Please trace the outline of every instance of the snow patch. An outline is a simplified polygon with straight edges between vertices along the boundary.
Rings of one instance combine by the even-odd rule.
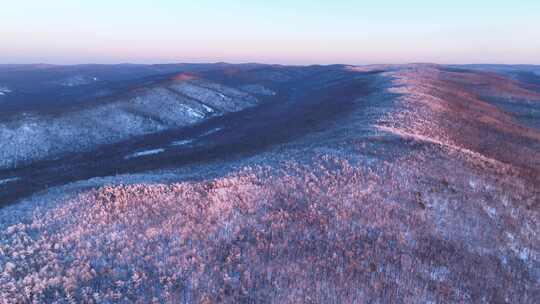
[[[205,116],[204,114],[197,111],[186,105],[181,104],[183,105],[182,106],[190,116],[200,118],[204,118]]]
[[[2,96],[7,95],[7,94],[12,92],[9,88],[4,86],[0,86],[0,96]]]
[[[450,272],[448,268],[444,266],[439,266],[441,267],[436,267],[431,271],[430,276],[432,280],[442,282],[446,280],[450,274]]]
[[[158,149],[147,150],[134,153],[126,156],[125,159],[137,158],[138,157],[144,156],[153,155],[161,153],[165,151],[166,150],[162,148],[158,148]]]
[[[519,252],[519,257],[522,261],[527,262],[529,260],[530,254],[530,249],[528,248],[522,248]]]
[[[205,110],[209,113],[212,113],[216,111],[212,108],[204,104],[201,104]]]
[[[222,127],[219,127],[212,129],[202,134],[201,135],[201,136],[205,136],[213,134],[222,130],[223,129]]]
[[[195,140],[191,139],[188,139],[190,140],[182,140],[174,141],[169,145],[174,146],[183,146],[191,143]]]
[[[217,95],[223,100],[230,100],[230,98],[221,93],[217,92]]]
[[[12,182],[19,180],[21,179],[18,177],[12,177],[14,178],[1,179],[0,181],[0,185],[2,185]]]
[[[93,76],[75,75],[60,81],[60,85],[64,86],[71,87],[86,85],[90,84],[93,82],[98,81],[98,78]]]
[[[488,163],[500,166],[505,168],[505,164],[495,159],[487,157],[482,154],[453,144],[449,142],[443,141],[433,138],[419,134],[408,132],[404,130],[397,128],[380,125],[377,125],[376,128],[382,131],[388,132],[406,138],[410,138],[419,141],[431,143],[440,146],[445,147]],[[471,188],[475,189],[478,185],[475,181],[470,180],[469,184]]]
[[[485,205],[484,210],[488,215],[489,217],[493,219],[496,218],[497,214],[497,212],[495,208],[488,206],[486,206]]]

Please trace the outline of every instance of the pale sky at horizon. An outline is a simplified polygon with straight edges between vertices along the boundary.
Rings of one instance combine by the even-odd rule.
[[[540,64],[540,0],[509,1],[485,0],[472,1],[458,0],[441,3],[423,0],[337,1],[306,0],[292,1],[277,0],[271,1],[214,1],[210,0],[188,1],[159,0],[151,1],[118,0],[114,1],[22,0],[12,1],[0,0],[0,63],[49,63],[60,64],[129,62],[134,63],[200,62],[252,62],[294,64],[334,63],[357,64],[423,62],[446,63],[473,63]]]

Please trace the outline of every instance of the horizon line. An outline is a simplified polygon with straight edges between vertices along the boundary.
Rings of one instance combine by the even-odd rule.
[[[458,63],[417,62],[403,62],[399,63],[393,62],[365,63],[317,63],[299,64],[290,63],[250,62],[206,61],[180,61],[176,62],[148,62],[144,63],[128,62],[107,63],[91,62],[69,63],[54,63],[40,62],[18,63],[0,63],[0,66],[78,66],[101,65],[105,66],[120,65],[183,65],[187,64],[216,65],[261,65],[284,66],[297,66],[301,67],[314,66],[331,66],[335,65],[352,66],[365,66],[388,65],[423,65],[464,66],[482,65],[501,66],[540,66],[540,63],[500,63],[480,62]]]

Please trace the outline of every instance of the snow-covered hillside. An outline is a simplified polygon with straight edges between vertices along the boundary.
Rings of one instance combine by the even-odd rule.
[[[50,158],[63,153],[88,151],[100,145],[110,144],[138,136],[196,124],[210,117],[240,110],[257,105],[258,99],[240,90],[202,80],[188,81],[169,81],[132,91],[107,102],[68,110],[53,114],[42,114],[22,113],[0,121],[0,168],[7,168],[37,160]]]
[[[402,65],[289,67],[257,65],[247,71],[224,65],[205,74],[183,74],[163,82],[145,84],[119,96],[60,111],[6,116],[0,122],[0,158],[5,166],[45,158],[49,160],[0,171],[0,301],[3,303],[262,303],[540,303],[540,131],[532,121],[540,121],[540,116],[532,115],[540,100],[531,71],[516,67],[522,75],[501,73],[499,65],[488,69],[421,64]],[[113,142],[121,144],[102,147],[98,145]],[[66,158],[52,159],[67,151]]]

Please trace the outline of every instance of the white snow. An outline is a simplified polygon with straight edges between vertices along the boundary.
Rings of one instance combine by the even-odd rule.
[[[161,153],[165,151],[163,148],[159,148],[157,149],[147,150],[134,153],[126,156],[125,159],[137,158],[138,157],[152,155]]]
[[[202,136],[206,136],[217,132],[223,129],[222,127],[219,127],[212,129],[200,135]]]
[[[165,130],[192,125],[200,122],[211,116],[240,110],[255,104],[248,97],[232,94],[230,87],[224,96],[237,96],[234,102],[223,102],[215,91],[191,85],[185,88],[173,86],[153,87],[137,91],[134,97],[121,96],[113,99],[109,102],[83,107],[74,111],[63,111],[57,116],[52,117],[35,113],[31,114],[20,113],[18,119],[0,120],[0,168],[19,166],[37,160],[55,157],[59,154],[91,150],[97,145],[114,143],[136,136],[161,132]],[[193,99],[200,100],[200,103],[172,92],[171,88]],[[0,96],[0,103],[12,94],[1,91],[5,96]],[[52,80],[51,84],[62,85],[62,80]],[[85,76],[84,80],[92,82],[93,75]],[[7,89],[7,83],[0,82],[0,88]],[[121,156],[121,160],[126,155],[137,151],[129,151]],[[175,138],[166,143],[167,146],[174,140],[183,138]],[[200,132],[197,136],[208,130],[207,129]]]
[[[448,268],[443,266],[438,266],[440,267],[436,267],[431,271],[430,275],[431,279],[437,281],[441,282],[445,281],[450,273],[449,269]]]
[[[182,105],[182,106],[186,111],[188,114],[194,117],[200,118],[204,118],[205,116],[205,115],[193,109],[186,105]]]
[[[12,177],[14,178],[9,178],[0,180],[0,185],[2,185],[15,181],[20,180],[20,178],[18,177]]]
[[[3,96],[7,94],[13,92],[10,89],[4,86],[0,86],[0,95]]]
[[[195,140],[191,139],[187,139],[189,140],[183,140],[173,141],[171,144],[171,146],[181,146],[189,144],[193,142]]]
[[[522,248],[519,252],[519,257],[522,261],[527,262],[529,260],[530,254],[530,249],[525,247],[526,248]]]
[[[229,98],[225,96],[225,95],[221,93],[218,93],[216,94],[224,100],[228,100]]]
[[[212,113],[215,111],[214,109],[204,104],[202,104],[202,105],[207,112]]]
[[[497,214],[497,212],[495,208],[488,206],[484,206],[486,207],[483,207],[486,212],[491,219],[496,218]]]
[[[98,81],[98,78],[94,76],[76,75],[75,75],[62,80],[59,83],[60,85],[65,86],[72,87],[86,85],[90,84],[95,81]]]

